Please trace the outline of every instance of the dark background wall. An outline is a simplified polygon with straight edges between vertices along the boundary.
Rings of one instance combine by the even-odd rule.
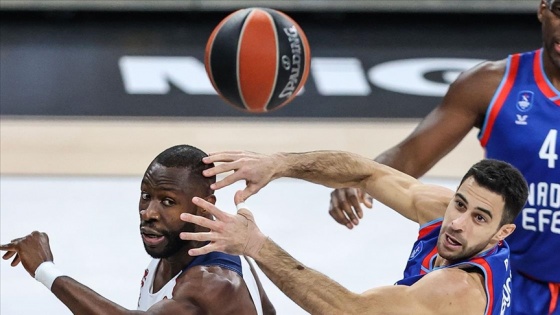
[[[123,79],[123,69],[118,64],[128,57],[188,57],[187,65],[202,65],[206,41],[214,26],[231,11],[227,10],[184,10],[76,9],[71,7],[51,9],[6,9],[5,5],[0,12],[0,115],[51,116],[215,117],[248,116],[227,105],[208,88],[194,91],[182,86],[180,80],[163,78],[170,90],[162,93],[127,91]],[[313,60],[311,73],[304,92],[291,104],[277,111],[258,117],[371,118],[421,118],[438,102],[443,92],[425,96],[414,91],[417,86],[406,85],[399,91],[377,84],[370,76],[374,66],[414,58],[436,58],[443,62],[420,75],[426,83],[447,84],[452,81],[445,74],[461,71],[469,67],[446,63],[451,57],[464,60],[502,59],[510,53],[540,48],[540,26],[535,13],[538,2],[534,0],[535,10],[497,13],[493,10],[428,10],[417,2],[421,12],[410,10],[357,10],[332,9],[320,11],[301,8],[285,11],[302,26],[310,42]],[[325,78],[325,71],[318,71],[325,57],[340,63],[338,69],[342,74]],[[186,67],[185,76],[198,81],[207,81],[205,73]],[[414,68],[406,68],[395,75],[394,83],[415,76]],[[364,85],[357,93],[350,80],[344,78],[349,75]],[[348,60],[354,61],[354,66],[348,67]]]

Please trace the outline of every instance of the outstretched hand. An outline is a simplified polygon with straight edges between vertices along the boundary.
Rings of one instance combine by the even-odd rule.
[[[228,186],[240,180],[246,180],[246,187],[241,193],[242,200],[245,200],[252,195],[256,193],[274,179],[275,169],[278,165],[276,159],[272,156],[252,152],[235,151],[220,152],[212,153],[207,157],[203,158],[203,162],[207,164],[221,162],[209,169],[203,171],[203,175],[209,177],[234,170],[234,173],[229,175],[212,185],[211,188],[215,190]]]
[[[373,198],[368,194],[362,190],[357,188],[342,188],[340,189],[336,189],[331,192],[331,198],[329,208],[329,213],[334,220],[340,224],[345,226],[350,229],[359,224],[359,220],[363,218],[363,211],[361,207],[361,204],[371,209],[373,205]]]
[[[210,232],[201,232],[195,233],[185,232],[179,233],[182,240],[209,241],[210,243],[202,247],[189,250],[189,255],[194,256],[202,255],[216,251],[223,252],[234,255],[246,255],[254,258],[258,253],[264,244],[267,238],[258,228],[254,220],[253,214],[247,209],[243,201],[242,195],[242,191],[237,191],[234,197],[234,201],[238,209],[237,214],[233,215],[222,211],[212,204],[199,197],[195,197],[191,200],[194,204],[204,209],[214,216],[217,220],[211,220],[204,217],[185,213],[181,214],[180,218],[184,221],[196,224],[211,230]]]
[[[18,238],[13,240],[9,243],[4,245],[0,245],[0,250],[7,252],[2,257],[5,261],[13,257],[14,257],[11,263],[11,266],[15,267],[21,262],[26,271],[33,277],[35,277],[35,272],[41,263],[48,261],[53,261],[53,256],[51,251],[47,234],[45,233],[35,231],[24,237]]]

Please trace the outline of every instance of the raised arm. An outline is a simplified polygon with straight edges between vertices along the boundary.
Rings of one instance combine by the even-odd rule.
[[[234,170],[234,173],[217,182],[213,188],[218,189],[240,180],[245,180],[247,185],[242,195],[243,200],[255,193],[271,181],[281,177],[292,177],[335,188],[344,187],[354,187],[362,189],[386,205],[409,219],[421,224],[444,215],[447,204],[452,199],[452,192],[442,187],[422,184],[417,179],[359,155],[341,151],[316,151],[303,153],[279,153],[271,155],[266,155],[249,152],[225,152],[213,154],[206,158],[210,162],[226,162],[204,171],[205,175],[209,176]]]
[[[377,156],[375,161],[389,166],[417,178],[423,175],[459,144],[472,128],[481,128],[484,121],[487,109],[497,88],[501,81],[505,71],[506,60],[484,62],[461,74],[448,90],[441,103],[430,112],[420,123],[409,136],[396,145]],[[329,209],[329,213],[337,222],[350,228],[357,224],[363,214],[361,203],[371,209],[371,199],[355,188],[339,188],[332,191]]]
[[[460,143],[472,128],[481,128],[485,118],[486,112],[494,94],[502,79],[505,70],[506,60],[492,62],[484,62],[461,74],[449,88],[441,103],[428,114],[408,137],[395,146],[380,154],[375,160],[417,178],[423,175]]]
[[[353,293],[326,276],[300,263],[263,234],[258,228],[251,213],[244,204],[238,204],[238,215],[231,215],[221,211],[214,205],[196,197],[193,202],[216,216],[216,221],[188,214],[181,214],[182,220],[209,228],[212,232],[198,233],[181,233],[181,238],[186,240],[211,241],[204,247],[190,250],[189,255],[198,255],[213,251],[220,251],[235,254],[243,254],[253,257],[261,269],[274,284],[296,303],[311,314],[483,314],[485,307],[486,299],[480,276],[457,269],[444,269],[432,272],[411,286],[389,286],[372,289],[362,294]],[[236,195],[236,203],[241,200],[240,195]]]

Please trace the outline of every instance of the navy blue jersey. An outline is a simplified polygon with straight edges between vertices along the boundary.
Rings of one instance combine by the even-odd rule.
[[[437,254],[437,241],[441,228],[442,218],[424,224],[420,229],[418,238],[414,245],[405,270],[403,279],[395,283],[397,285],[413,285],[425,275],[432,271],[444,268],[476,268],[484,277],[487,303],[484,315],[501,315],[510,314],[511,296],[511,273],[509,261],[509,248],[506,242],[501,242],[494,247],[470,259],[458,262],[452,265],[441,267],[435,267],[434,265]]]
[[[155,304],[163,300],[172,298],[177,278],[185,271],[196,266],[218,266],[235,272],[242,277],[248,289],[256,309],[258,315],[263,314],[260,296],[256,279],[254,278],[249,265],[245,259],[239,256],[234,256],[219,252],[212,252],[207,254],[195,257],[186,267],[169,281],[157,292],[153,292],[152,288],[160,259],[153,259],[145,271],[141,282],[141,286],[138,304],[138,310],[145,311]]]
[[[528,201],[525,208],[515,221],[517,228],[508,239],[511,251],[511,264],[513,269],[532,278],[542,281],[560,283],[560,133],[560,93],[552,84],[543,71],[542,49],[531,52],[509,56],[505,75],[490,104],[483,127],[479,135],[480,142],[485,151],[486,157],[506,161],[518,168],[526,178],[530,189]]]

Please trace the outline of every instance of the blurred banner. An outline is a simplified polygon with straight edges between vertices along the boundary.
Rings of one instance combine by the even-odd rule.
[[[107,116],[216,117],[249,116],[228,105],[216,95],[206,75],[203,62],[206,41],[212,30],[229,12],[142,13],[138,12],[34,12],[2,11],[0,19],[0,116]],[[540,26],[535,14],[474,14],[320,13],[290,12],[291,16],[301,25],[310,42],[312,59],[310,74],[304,90],[293,102],[276,111],[258,116],[267,117],[364,118],[421,118],[435,106],[459,73],[486,59],[501,59],[512,53],[536,49],[541,46]]]
[[[0,0],[0,9],[7,10],[94,10],[107,11],[134,10],[167,11],[171,10],[198,11],[233,10],[240,8],[252,6],[263,7],[270,7],[282,10],[297,10],[321,12],[328,11],[357,11],[362,12],[367,11],[432,12],[521,12],[534,12],[539,0],[406,0],[280,0],[135,0]]]

